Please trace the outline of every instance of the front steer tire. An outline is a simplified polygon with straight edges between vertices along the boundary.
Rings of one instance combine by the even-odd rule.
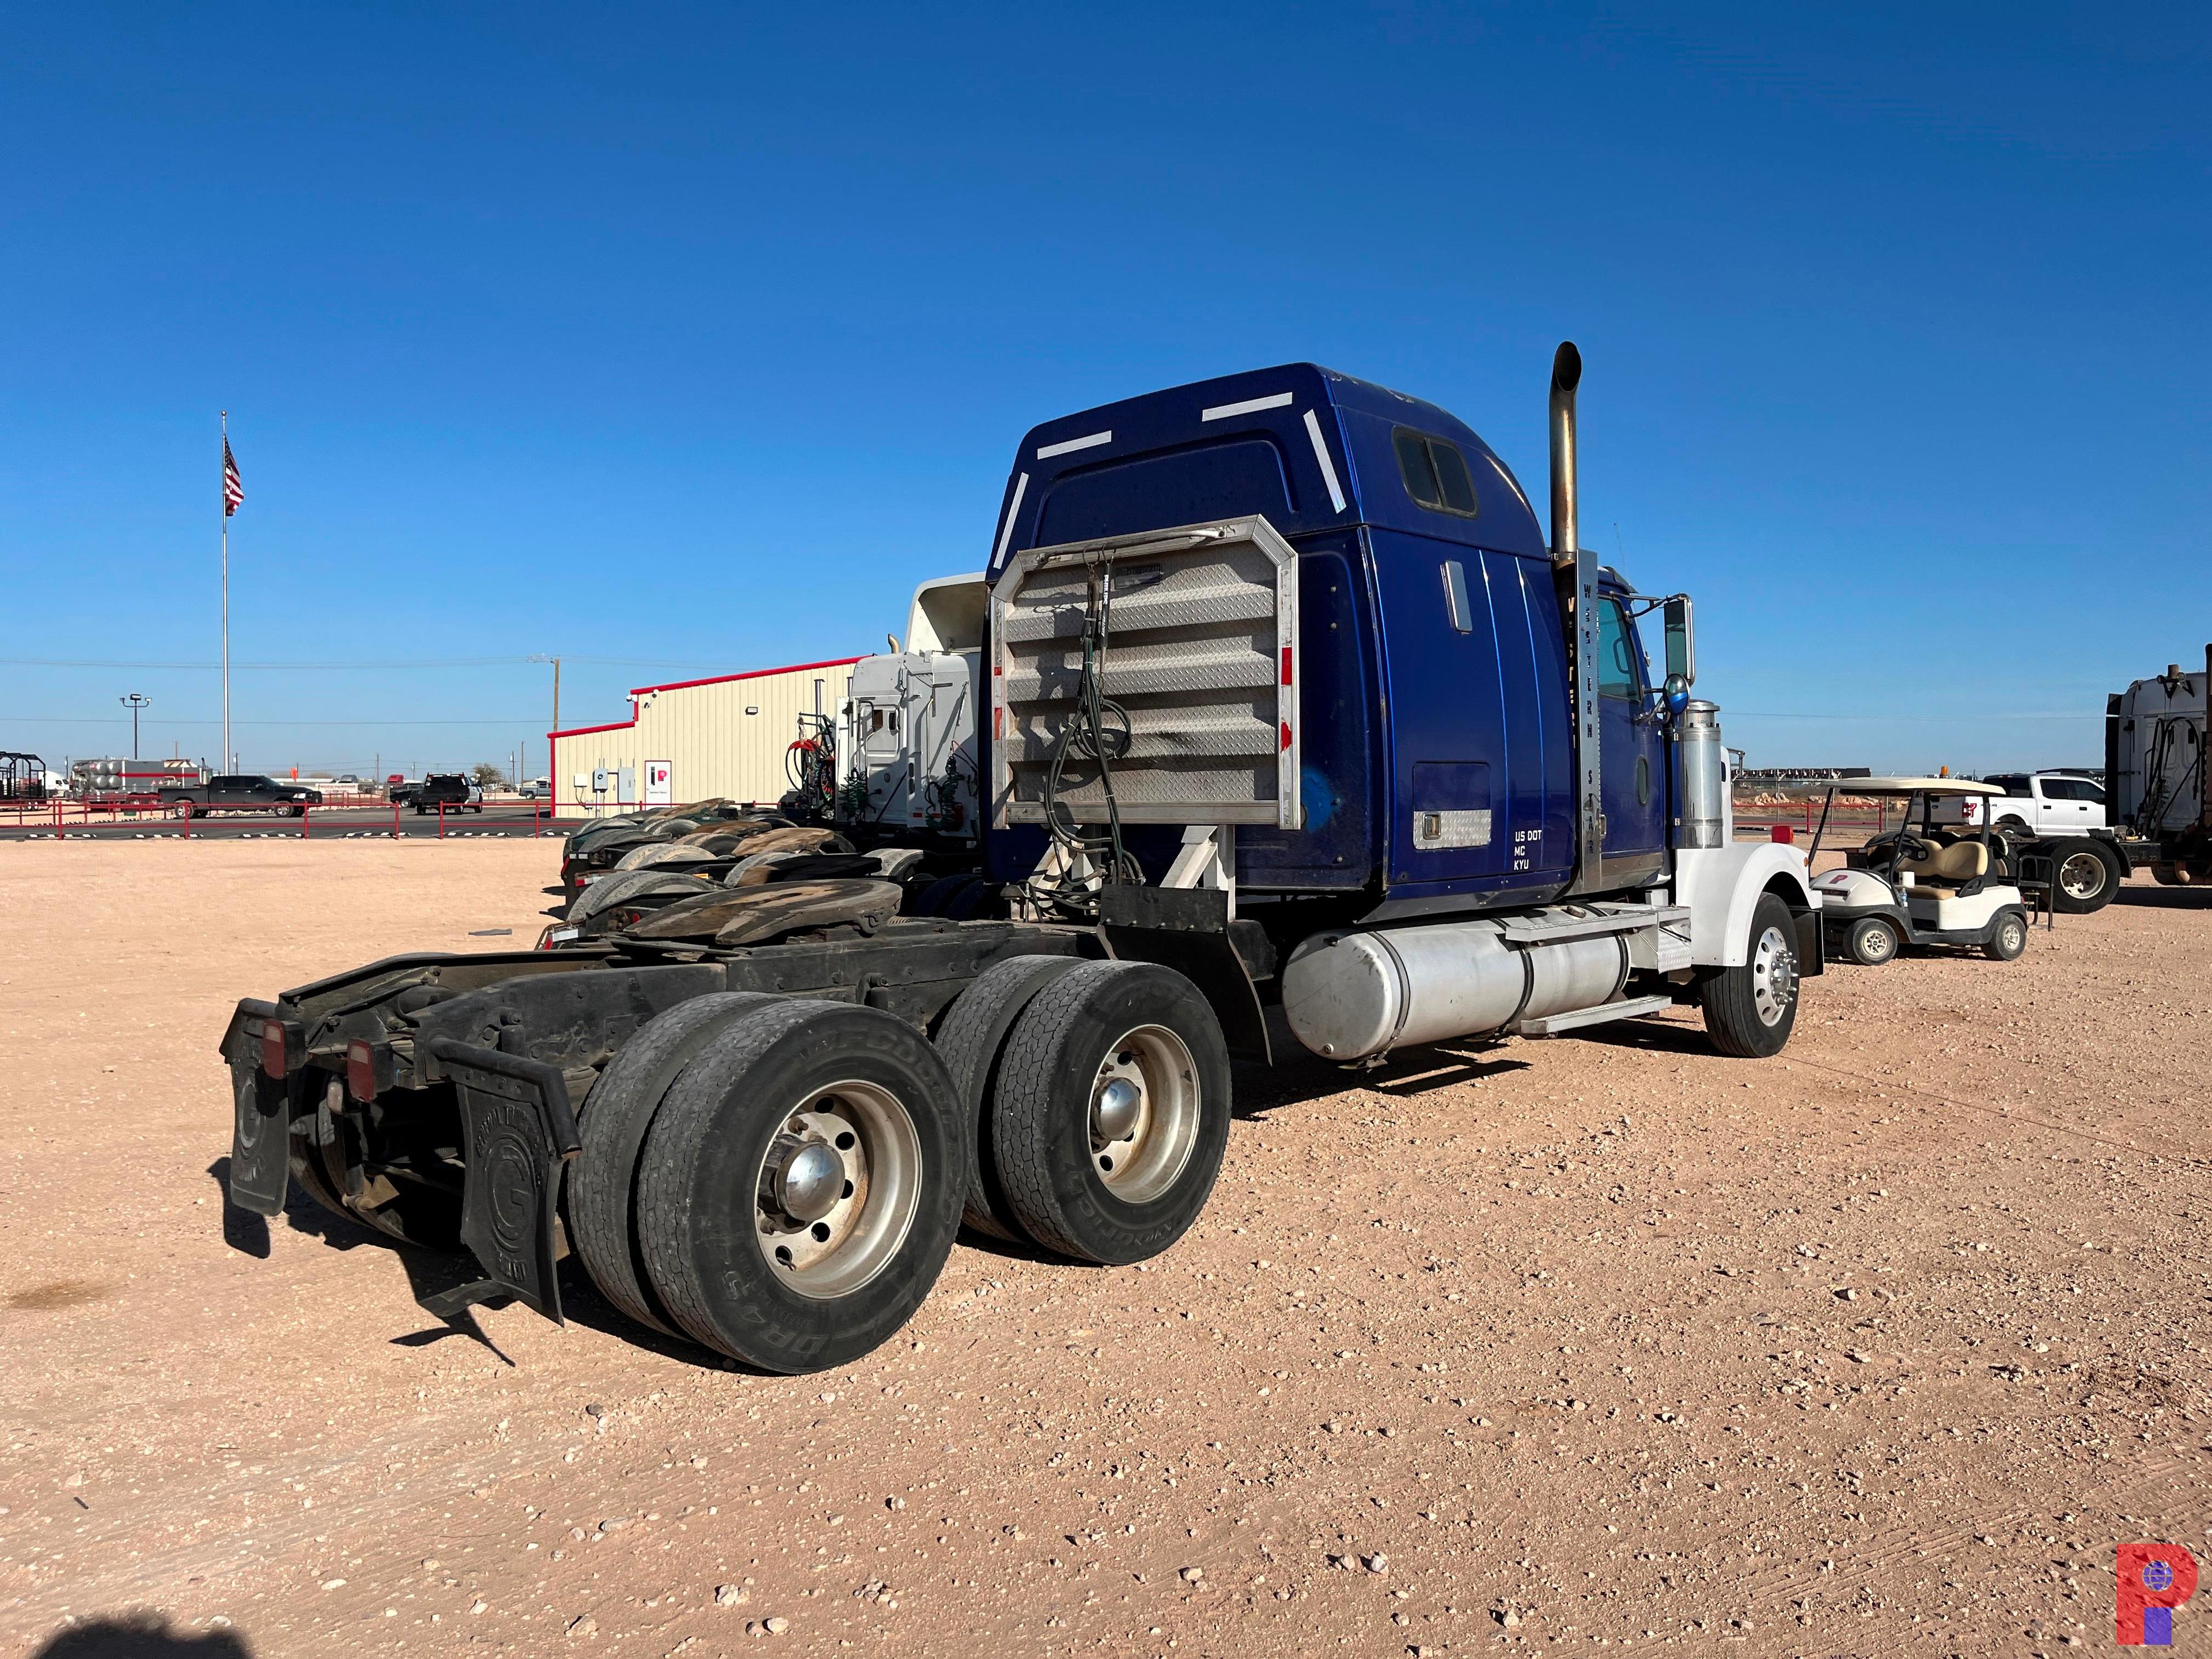
[[[1189,979],[1161,965],[1126,962],[1086,962],[1060,976],[1033,999],[1007,1040],[990,1123],[997,1168],[1007,1199],[1025,1232],[1040,1243],[1080,1261],[1121,1265],[1154,1257],[1170,1247],[1197,1218],[1212,1191],[1224,1152],[1231,1120],[1231,1083],[1226,1046],[1212,1009]],[[1133,1103],[1125,1092],[1109,1117],[1105,1092],[1118,1081],[1136,1091]]]
[[[1756,902],[1750,921],[1744,964],[1708,970],[1698,988],[1708,1036],[1720,1054],[1736,1058],[1767,1058],[1778,1052],[1789,1042],[1799,1003],[1795,921],[1787,905],[1776,895],[1766,892]]]
[[[943,1063],[920,1033],[885,1012],[850,1005],[794,998],[743,1013],[701,1050],[668,1092],[647,1133],[637,1188],[637,1233],[653,1291],[685,1333],[712,1350],[768,1371],[796,1374],[836,1367],[870,1352],[897,1332],[927,1296],[949,1255],[960,1220],[969,1158],[966,1118]],[[835,1194],[834,1207],[818,1214],[805,1198]]]

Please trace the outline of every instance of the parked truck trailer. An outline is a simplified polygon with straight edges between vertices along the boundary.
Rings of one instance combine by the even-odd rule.
[[[1304,363],[1177,387],[1050,421],[1025,435],[1010,471],[985,569],[975,878],[992,902],[969,920],[905,913],[912,890],[870,875],[730,886],[738,867],[540,951],[401,956],[237,1007],[221,1043],[234,1083],[234,1199],[274,1215],[291,1184],[398,1238],[474,1252],[483,1279],[465,1295],[510,1295],[557,1319],[564,1252],[639,1323],[772,1371],[833,1367],[882,1343],[928,1293],[962,1224],[1094,1263],[1132,1263],[1170,1249],[1207,1202],[1230,1132],[1233,1064],[1270,1065],[1286,1040],[1351,1068],[1424,1044],[1550,1036],[1691,1004],[1723,1054],[1755,1059],[1782,1049],[1821,951],[1817,906],[1800,848],[1734,840],[1718,711],[1691,696],[1696,671],[1690,600],[1644,595],[1580,544],[1574,407],[1582,363],[1570,343],[1553,362],[1549,538],[1513,474],[1472,429],[1436,405]],[[1667,675],[1651,675],[1636,623],[1664,613]]]
[[[2157,881],[2168,885],[2212,884],[2212,770],[2206,763],[2207,687],[2212,685],[2212,645],[2207,645],[2202,672],[2170,664],[2164,674],[2138,681],[2107,698],[2105,791],[2114,825],[2136,863],[2150,865]]]

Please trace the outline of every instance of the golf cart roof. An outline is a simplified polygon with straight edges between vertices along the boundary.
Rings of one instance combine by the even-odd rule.
[[[1840,779],[1830,786],[1837,793],[1905,795],[1927,793],[2002,796],[2007,793],[2002,786],[1962,778],[1893,776]]]

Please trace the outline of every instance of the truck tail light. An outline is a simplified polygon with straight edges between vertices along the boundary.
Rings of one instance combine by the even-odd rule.
[[[1293,647],[1285,647],[1281,653],[1281,664],[1280,684],[1285,687],[1293,684]]]
[[[1778,823],[1771,827],[1771,838],[1773,842],[1784,845],[1795,845],[1795,826]]]
[[[356,1099],[365,1103],[373,1101],[377,1092],[374,1063],[371,1045],[364,1040],[353,1040],[347,1045],[346,1072],[349,1091]]]
[[[287,1048],[284,1027],[281,1020],[270,1019],[263,1023],[261,1032],[261,1064],[264,1071],[271,1079],[281,1080],[285,1077],[287,1069]]]

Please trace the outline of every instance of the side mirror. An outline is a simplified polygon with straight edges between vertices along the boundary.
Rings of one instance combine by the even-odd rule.
[[[1694,684],[1696,678],[1692,601],[1687,595],[1676,595],[1664,601],[1665,670],[1669,690],[1678,679],[1685,691]]]

